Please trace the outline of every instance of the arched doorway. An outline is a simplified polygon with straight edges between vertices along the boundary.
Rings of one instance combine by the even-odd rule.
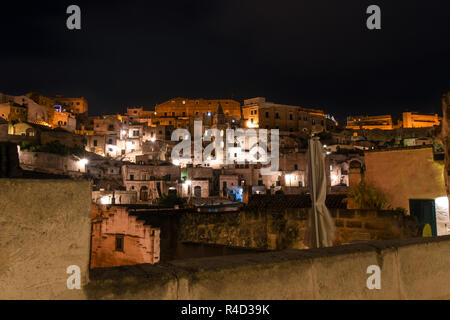
[[[142,186],[140,190],[140,200],[143,201],[147,201],[148,199],[148,188],[146,186]]]
[[[26,129],[26,136],[34,136],[34,132],[33,128],[30,128]]]
[[[195,186],[194,189],[194,197],[202,198],[201,197],[201,186]]]

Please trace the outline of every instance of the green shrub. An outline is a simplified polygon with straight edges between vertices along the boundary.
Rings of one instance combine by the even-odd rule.
[[[180,197],[176,194],[170,194],[166,195],[162,194],[158,201],[158,205],[165,207],[173,207],[176,205],[181,205],[184,203],[184,199]]]
[[[31,142],[25,141],[21,142],[20,146],[22,151],[37,152],[43,152],[61,155],[62,156],[67,156],[74,155],[80,157],[80,158],[84,156],[85,152],[84,147],[80,146],[69,147],[60,143],[60,142],[56,140],[50,142],[43,145],[37,142]]]
[[[384,194],[379,190],[367,184],[362,180],[361,183],[357,186],[350,188],[346,200],[352,199],[356,203],[360,209],[374,209],[379,210],[388,209],[389,206]]]

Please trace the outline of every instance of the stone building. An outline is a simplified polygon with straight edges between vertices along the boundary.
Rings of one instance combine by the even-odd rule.
[[[92,211],[91,257],[90,264],[91,269],[96,268],[149,263],[153,264],[159,262],[160,258],[160,230],[151,226],[140,220],[135,216],[130,216],[124,207],[115,207],[93,206]]]
[[[188,198],[208,198],[210,195],[210,180],[206,178],[195,178],[197,179],[188,180],[184,181],[181,185],[181,197]]]
[[[371,129],[392,130],[394,126],[393,120],[391,115],[361,116],[351,116],[347,117],[347,122],[346,129],[354,129],[356,130],[363,129],[373,130]]]
[[[350,184],[350,171],[351,165],[353,162],[353,167],[364,169],[364,156],[356,154],[347,154],[349,155],[332,153],[327,158],[327,164],[329,165],[330,179],[330,186],[333,187],[339,187],[337,186],[348,187]]]
[[[244,186],[244,182],[239,180],[239,175],[233,174],[221,174],[220,177],[219,181],[220,191],[220,196],[224,198],[225,198],[229,195],[227,193],[229,188],[230,189],[237,186],[242,187]]]
[[[423,146],[419,147],[401,148],[389,150],[364,152],[365,169],[363,177],[365,182],[379,190],[385,195],[388,205],[392,208],[403,208],[410,212],[410,200],[431,200],[435,203],[436,213],[438,213],[438,209],[445,200],[446,204],[445,210],[439,209],[441,212],[436,215],[437,225],[437,235],[448,234],[447,226],[450,226],[448,207],[448,202],[444,177],[444,173],[446,173],[444,161],[435,156],[432,146]]]
[[[51,125],[54,127],[58,127],[66,130],[70,132],[74,132],[76,129],[76,118],[71,113],[63,111],[55,111],[57,112],[53,112],[51,119]]]
[[[87,115],[88,111],[88,102],[86,98],[82,97],[65,97],[61,95],[58,95],[54,97],[47,97],[38,93],[31,92],[27,94],[26,93],[26,97],[41,105],[49,108],[53,108],[55,106],[61,106],[69,112],[78,115]]]
[[[74,114],[81,115],[87,115],[88,113],[88,102],[86,98],[82,97],[64,97],[60,95],[53,98],[56,104],[60,104],[65,105],[69,112],[70,112]]]
[[[119,190],[96,190],[92,192],[92,203],[99,205],[110,205],[136,204],[137,202],[137,196],[136,192],[131,191]]]
[[[27,120],[27,108],[23,105],[18,104],[14,102],[6,102],[1,104],[0,105],[0,117],[10,122],[17,121],[22,122]]]
[[[100,116],[90,117],[88,124],[83,130],[77,130],[78,134],[85,135],[87,141],[86,150],[107,157],[118,158],[129,161],[135,161],[135,156],[141,154],[142,146],[146,132],[146,123],[142,123],[132,120],[128,116],[114,115],[106,115]]]
[[[50,120],[52,113],[52,108],[35,102],[35,101],[24,95],[20,96],[15,96],[0,94],[0,117],[1,117],[9,121],[25,121],[32,122],[38,124],[48,125],[51,121]]]
[[[439,126],[440,122],[438,114],[426,114],[415,112],[403,112],[403,116],[402,114],[403,119],[402,124],[403,128],[417,128],[428,127]]]
[[[153,108],[148,108],[144,109],[144,107],[127,107],[127,111],[125,114],[129,119],[133,121],[146,122],[153,116],[154,116],[155,111],[153,106]]]
[[[86,145],[85,147],[86,151],[92,152],[103,156],[105,155],[106,136],[104,135],[87,135],[85,136],[84,136],[86,140]]]
[[[175,98],[155,106],[156,117],[192,117],[200,115],[205,115],[211,118],[221,104],[224,114],[227,116],[241,118],[241,110],[239,102],[228,99],[219,99],[215,100],[199,99]]]
[[[137,202],[152,202],[164,195],[168,194],[170,189],[179,194],[181,190],[178,190],[178,183],[181,181],[180,176],[180,167],[167,163],[155,165],[145,165],[127,164],[122,166],[122,176],[124,185],[127,191],[133,191],[137,193]]]
[[[34,141],[36,141],[43,145],[56,141],[65,146],[70,147],[83,147],[85,143],[85,139],[84,137],[67,131],[63,129],[59,128],[52,129],[51,127],[27,122],[21,122],[13,124],[9,124],[8,131],[9,136],[18,136],[23,137],[26,142],[30,140],[24,138],[28,138],[32,137]]]
[[[109,159],[105,158],[97,158],[90,156],[87,165],[87,173],[93,177],[102,179],[111,180],[111,179],[122,180],[121,169],[124,162]]]
[[[35,152],[19,151],[19,160],[22,169],[30,171],[61,175],[66,175],[74,177],[78,177],[86,172],[86,166],[85,162],[72,156],[64,156],[56,154],[43,152]]]
[[[321,110],[296,106],[284,105],[267,102],[265,98],[261,97],[244,100],[244,104],[242,107],[243,120],[247,128],[276,129],[283,131],[291,132],[318,133],[326,130],[326,117],[323,111]]]

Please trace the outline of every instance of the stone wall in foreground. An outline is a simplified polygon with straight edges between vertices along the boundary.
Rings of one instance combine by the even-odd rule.
[[[239,212],[203,213],[186,213],[180,216],[179,231],[179,240],[189,242],[226,245],[230,246],[280,250],[287,249],[305,249],[303,242],[306,228],[307,220],[310,209],[306,208],[292,208],[280,210],[271,209],[265,210],[244,210]],[[400,239],[413,237],[417,236],[417,225],[414,217],[407,216],[391,211],[333,209],[329,209],[336,225],[337,235],[335,241],[335,245],[359,241]]]
[[[162,265],[143,265],[91,270],[91,282],[84,288],[86,298],[91,299],[450,299],[450,274],[447,269],[450,264],[450,235],[436,238],[421,238],[405,240],[379,241],[321,249],[307,250],[291,250],[243,255],[185,260]],[[367,268],[372,265],[380,266],[381,273],[381,289],[369,290],[366,285],[368,277]]]
[[[90,241],[91,189],[90,182],[86,181],[40,179],[0,179],[0,299],[77,299],[85,297],[80,290],[68,290],[66,282],[70,274],[66,273],[68,265],[79,265],[81,272],[81,285],[87,284],[90,247]]]

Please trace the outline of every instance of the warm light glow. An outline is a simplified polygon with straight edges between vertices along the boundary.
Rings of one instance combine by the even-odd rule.
[[[84,159],[82,159],[79,161],[80,165],[84,166],[89,162],[88,159],[82,158]]]
[[[110,204],[111,204],[111,200],[109,196],[103,196],[100,200],[101,204],[105,205]]]
[[[180,164],[180,161],[175,159],[176,160],[172,160],[172,163],[177,166],[181,165]]]
[[[285,177],[285,181],[286,185],[291,186],[293,182],[295,182],[298,178],[298,176],[294,174],[286,174]]]
[[[246,122],[246,127],[249,128],[258,128],[258,125],[254,123],[250,123],[252,122],[249,120],[247,121]]]
[[[449,205],[449,201],[447,196],[443,196],[435,199],[436,208],[437,207],[438,207],[442,209],[446,209],[448,213]]]
[[[340,183],[340,179],[338,175],[336,173],[332,172],[330,172],[330,178],[331,186],[334,186],[339,184]]]
[[[150,138],[151,143],[152,142],[155,142],[156,140],[156,138],[154,136]]]
[[[186,180],[185,183],[188,187],[189,186],[192,184],[191,180]]]

